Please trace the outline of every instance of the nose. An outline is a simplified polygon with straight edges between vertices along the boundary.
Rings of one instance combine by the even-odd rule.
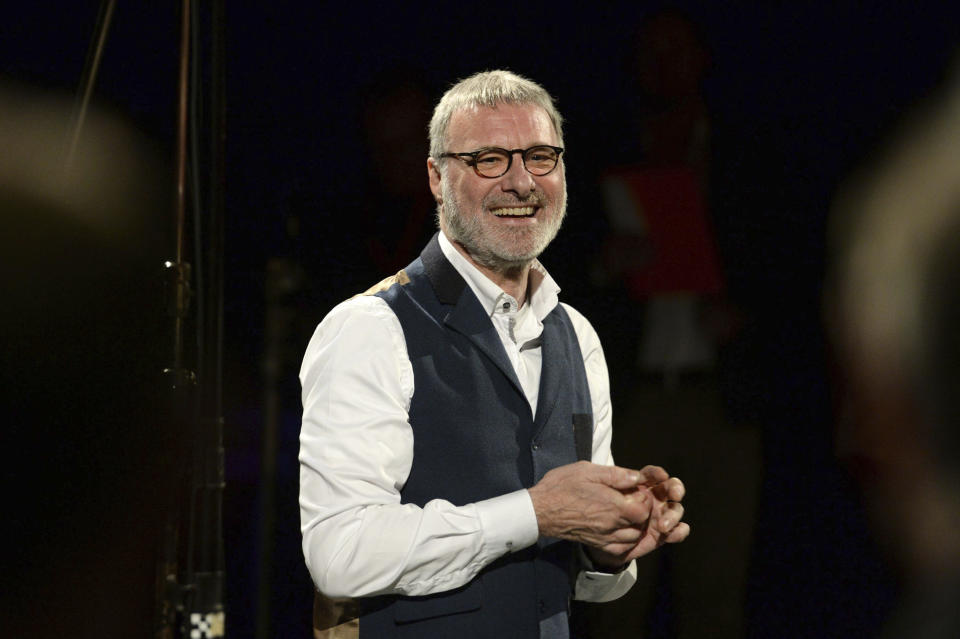
[[[524,200],[538,187],[533,175],[526,170],[521,153],[515,152],[509,169],[500,179],[500,183],[501,189],[505,192],[512,192],[519,198]]]

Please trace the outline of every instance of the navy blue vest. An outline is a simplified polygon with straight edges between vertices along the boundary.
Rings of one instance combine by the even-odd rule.
[[[404,270],[409,281],[378,293],[394,311],[402,326],[416,386],[408,415],[415,439],[412,469],[400,496],[403,503],[422,505],[437,497],[461,506],[532,486],[554,467],[590,458],[592,443],[592,409],[582,356],[570,318],[559,304],[545,319],[541,341],[542,369],[537,413],[534,417],[493,323],[471,289],[443,255],[436,235],[417,260]],[[576,568],[571,543],[542,538],[535,546],[506,555],[485,568],[475,580],[457,590],[424,597],[378,597],[361,600],[360,637],[449,637],[486,639],[492,637],[539,637],[539,621],[567,611]]]

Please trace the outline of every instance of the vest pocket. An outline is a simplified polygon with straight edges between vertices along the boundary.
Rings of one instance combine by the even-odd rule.
[[[593,433],[593,417],[591,413],[572,413],[572,420],[575,446],[578,461],[591,461],[592,457]]]
[[[437,617],[473,611],[480,609],[482,602],[482,586],[480,578],[474,578],[471,582],[462,587],[452,591],[419,597],[398,599],[394,606],[394,619],[399,624],[407,623]]]

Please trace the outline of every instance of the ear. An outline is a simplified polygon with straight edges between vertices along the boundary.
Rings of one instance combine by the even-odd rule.
[[[427,162],[429,185],[435,199],[438,203],[442,203],[442,193],[441,182],[442,176],[439,168],[435,160],[431,156],[427,160]]]

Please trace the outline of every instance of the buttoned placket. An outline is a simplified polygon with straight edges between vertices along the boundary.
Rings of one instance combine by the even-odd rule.
[[[539,381],[541,365],[541,354],[539,348],[542,325],[536,320],[528,304],[521,308],[514,297],[506,293],[501,293],[495,301],[491,318],[496,327],[531,408],[531,412],[535,415],[539,388]]]

